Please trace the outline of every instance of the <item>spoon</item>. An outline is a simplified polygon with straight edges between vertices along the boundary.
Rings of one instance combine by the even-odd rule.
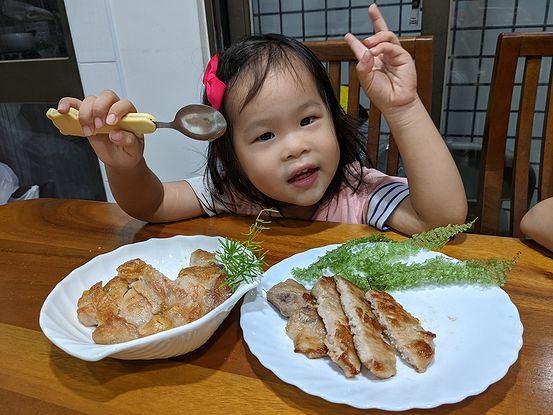
[[[220,112],[209,106],[201,104],[190,104],[178,110],[173,121],[169,122],[161,122],[156,120],[154,116],[146,113],[130,113],[126,115],[115,125],[105,125],[97,129],[90,135],[103,134],[115,129],[129,131],[137,135],[149,133],[153,133],[158,128],[172,128],[193,139],[206,141],[211,141],[223,135],[227,127],[226,120]],[[67,114],[61,114],[55,109],[51,108],[46,112],[47,116],[59,130],[61,134],[74,136],[85,137],[82,127],[79,121],[79,111],[71,107]]]

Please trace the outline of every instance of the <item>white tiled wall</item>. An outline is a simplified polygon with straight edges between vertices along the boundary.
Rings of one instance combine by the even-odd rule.
[[[131,100],[140,112],[148,112],[163,122],[172,120],[177,109],[187,104],[200,102],[202,90],[201,77],[209,56],[204,8],[202,0],[165,0],[159,3],[145,0],[64,0],[85,95],[97,94],[104,89],[113,89],[122,97]],[[205,159],[206,144],[189,139],[175,131],[164,129],[146,137],[145,157],[149,165],[163,181],[178,180],[200,172]],[[109,201],[113,199],[106,180],[106,190]]]

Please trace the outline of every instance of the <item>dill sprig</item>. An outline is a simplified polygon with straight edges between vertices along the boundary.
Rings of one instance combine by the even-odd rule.
[[[365,290],[372,289],[390,291],[425,285],[442,285],[460,283],[466,283],[488,285],[503,285],[510,270],[517,260],[518,256],[510,260],[496,259],[454,261],[441,257],[429,259],[421,263],[407,263],[408,259],[422,251],[440,248],[453,236],[470,228],[473,222],[462,225],[450,225],[425,232],[401,241],[394,241],[383,235],[369,236],[351,240],[329,251],[305,268],[292,268],[292,275],[301,281],[310,282],[317,280],[321,275],[340,275]]]
[[[266,225],[272,222],[261,217],[265,212],[276,212],[276,209],[262,209],[246,235],[246,239],[242,242],[232,239],[219,239],[220,247],[215,253],[217,261],[223,265],[226,275],[226,282],[232,293],[236,290],[240,284],[253,282],[261,276],[263,272],[263,268],[267,265],[264,259],[267,251],[262,250],[262,241],[255,240],[261,231],[269,229]]]

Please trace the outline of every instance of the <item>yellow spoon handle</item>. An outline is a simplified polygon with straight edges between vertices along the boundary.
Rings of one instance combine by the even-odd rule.
[[[155,117],[146,113],[129,113],[122,118],[115,126],[104,125],[103,127],[94,130],[91,135],[103,134],[115,129],[129,131],[137,135],[140,135],[156,131]],[[82,127],[79,121],[79,111],[71,107],[67,114],[61,114],[55,109],[51,108],[47,111],[46,115],[59,130],[61,134],[73,136],[85,137]]]

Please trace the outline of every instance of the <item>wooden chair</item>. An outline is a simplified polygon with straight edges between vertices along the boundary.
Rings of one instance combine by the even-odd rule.
[[[538,32],[540,33],[504,33],[498,37],[483,138],[479,186],[475,215],[479,218],[475,226],[476,232],[487,234],[505,234],[500,227],[500,219],[503,196],[507,189],[503,189],[504,176],[509,120],[512,115],[517,115],[513,161],[511,177],[509,230],[507,234],[517,237],[523,236],[520,230],[520,220],[529,207],[533,189],[529,189],[531,143],[537,131],[541,127],[541,151],[537,185],[537,201],[553,196],[553,72],[549,72],[548,85],[539,85],[540,73],[543,69],[543,57],[553,56],[553,33]],[[524,69],[521,86],[518,111],[513,111],[512,103],[516,80],[517,65],[520,58],[524,58]],[[544,122],[539,127],[536,118],[536,100],[539,88],[547,88]]]
[[[346,62],[348,69],[347,83],[348,89],[347,109],[349,114],[358,119],[361,89],[356,70],[357,60],[345,41],[341,40],[311,41],[304,42],[315,54],[319,59],[328,65],[329,76],[336,96],[340,99],[340,88],[344,81],[342,75],[342,62]],[[413,57],[417,71],[417,85],[419,95],[428,112],[431,110],[432,90],[432,69],[433,61],[432,36],[418,36],[414,37],[400,37],[401,44]],[[367,150],[374,165],[378,166],[379,146],[382,134],[382,118],[380,110],[371,104],[368,110]],[[393,141],[393,137],[390,135],[385,172],[395,176],[398,172],[400,158],[397,147]]]

